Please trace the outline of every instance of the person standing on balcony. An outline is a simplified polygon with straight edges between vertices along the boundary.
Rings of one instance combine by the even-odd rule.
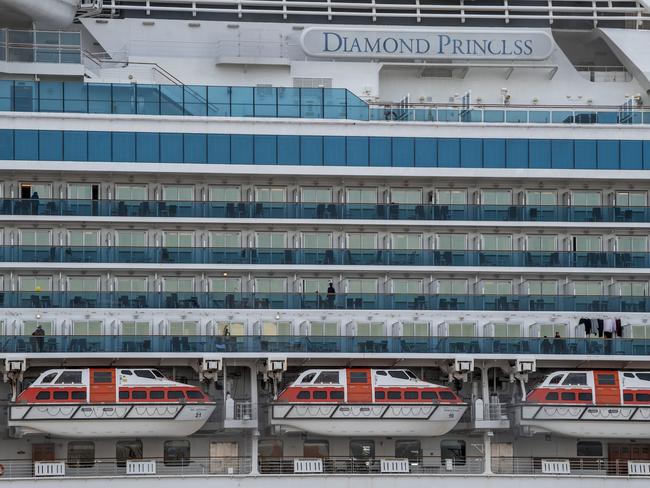
[[[336,291],[335,289],[332,281],[329,281],[327,291],[327,298],[328,308],[333,309],[334,307],[336,295]]]
[[[36,329],[32,332],[32,336],[34,336],[34,341],[36,352],[43,352],[44,346],[44,340],[45,332],[41,325],[39,324]]]

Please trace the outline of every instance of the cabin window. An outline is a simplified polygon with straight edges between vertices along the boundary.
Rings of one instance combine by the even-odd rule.
[[[184,399],[184,392],[182,391],[168,391],[167,394],[167,398],[171,400],[172,399]]]
[[[404,394],[404,399],[407,400],[417,400],[418,398],[418,392],[416,391],[406,391]]]
[[[339,371],[322,371],[319,375],[315,382],[319,384],[339,384]]]
[[[322,440],[306,440],[303,444],[303,456],[307,458],[325,458],[329,457],[329,442]]]
[[[400,370],[396,371],[389,371],[389,375],[394,378],[408,380],[409,378],[409,376],[403,371]]]
[[[48,391],[40,391],[36,396],[36,400],[50,400],[51,396],[50,392]]]
[[[592,393],[590,392],[586,393],[578,393],[578,399],[582,401],[592,401]]]
[[[141,390],[133,390],[131,394],[132,399],[137,400],[142,400],[147,398],[147,395],[145,391]]]
[[[170,440],[164,442],[164,464],[167,466],[187,466],[190,461],[190,441],[186,440]]]
[[[631,373],[624,373],[624,377],[629,378],[635,378],[635,374]]]
[[[422,459],[422,453],[421,444],[419,440],[396,440],[395,443],[395,457],[399,459],[408,459],[410,463],[415,463]]]
[[[559,384],[564,375],[565,374],[559,374],[554,376],[549,380],[548,384],[554,384],[552,385]]]
[[[368,382],[368,377],[367,372],[351,372],[350,375],[350,383],[357,384],[363,384]]]
[[[587,385],[587,377],[586,373],[569,373],[561,384],[565,385]]]
[[[375,391],[375,399],[378,400],[384,400],[386,395],[384,391]]]
[[[71,399],[76,400],[85,400],[86,398],[86,392],[84,391],[75,391],[71,392]]]
[[[627,401],[634,401],[634,395],[631,393],[624,393],[624,400]]]
[[[616,384],[615,375],[611,374],[599,374],[601,375],[597,375],[599,385],[614,385]]]
[[[549,394],[548,392],[545,398],[546,400],[555,401],[553,400],[558,400],[558,393],[556,392],[550,392]]]
[[[302,381],[301,379],[301,384],[303,384],[310,383],[314,378],[316,374],[317,373],[310,373],[303,377]]]
[[[101,371],[97,371],[93,373],[93,379],[94,383],[112,383],[113,381],[113,376],[112,372]]]
[[[151,370],[151,371],[157,379],[158,378],[164,379],[164,375],[161,372],[157,370]]]
[[[129,399],[129,391],[124,391],[124,390],[119,392],[119,399],[123,400],[128,399]]]
[[[53,394],[53,399],[56,400],[67,400],[69,399],[69,395],[68,391],[54,391]]]
[[[650,401],[650,394],[646,393],[637,393],[636,396],[636,400],[640,402],[645,402]]]
[[[575,393],[573,392],[562,392],[561,395],[561,400],[570,401],[574,401],[576,397]]]
[[[310,392],[308,391],[300,391],[297,395],[297,399],[303,400],[307,400],[310,399]]]
[[[313,399],[318,400],[323,400],[327,399],[327,392],[325,391],[315,391],[313,394]]]
[[[389,391],[387,395],[388,399],[393,400],[400,400],[402,396],[400,391]]]
[[[650,381],[650,373],[637,373],[636,376],[638,379],[646,381]]]
[[[189,399],[201,399],[203,398],[203,394],[199,391],[195,390],[188,390],[187,389],[186,394]]]
[[[439,394],[440,399],[445,400],[454,400],[456,399],[454,394],[450,391],[440,391]]]
[[[358,459],[373,459],[375,456],[375,445],[374,441],[370,440],[354,440],[349,443],[351,457]]]
[[[126,440],[116,442],[116,461],[118,467],[126,467],[126,460],[138,460],[143,458],[143,444],[141,440]]]
[[[47,384],[52,382],[57,375],[59,373],[50,373],[41,380],[41,384]]]
[[[56,384],[82,384],[82,371],[64,371],[59,377],[56,382]]]
[[[132,371],[128,370],[123,370],[122,369],[121,374],[126,375],[133,375]]]
[[[152,390],[154,391],[150,391],[149,396],[150,399],[164,399],[164,391],[160,390]]]
[[[422,392],[421,393],[421,398],[424,400],[436,400],[437,398],[437,396],[436,392],[432,391],[424,391]]]
[[[603,457],[603,452],[602,443],[598,441],[577,441],[577,457]]]
[[[344,398],[344,392],[342,391],[331,391],[330,394],[330,399],[333,400],[343,400]]]
[[[465,465],[466,459],[466,445],[465,441],[461,440],[442,440],[440,444],[441,453],[441,457],[443,460],[448,459],[452,459],[455,465]]]
[[[156,378],[152,371],[148,370],[134,370],[135,375],[142,378],[154,379]]]
[[[376,374],[380,376],[387,376],[387,375],[386,371],[376,371]]]
[[[88,441],[73,441],[68,443],[67,464],[72,467],[80,468],[93,466],[95,462],[95,446],[94,442]]]

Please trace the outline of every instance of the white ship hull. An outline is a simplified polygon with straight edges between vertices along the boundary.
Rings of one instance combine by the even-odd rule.
[[[523,406],[518,410],[517,419],[519,425],[531,428],[537,432],[548,432],[571,437],[585,437],[619,439],[631,438],[644,439],[650,439],[650,407],[624,406],[576,406],[556,405],[550,406],[532,405],[530,406]]]
[[[147,404],[119,405],[56,405],[12,406],[8,425],[15,428],[18,435],[37,434],[46,434],[69,438],[124,437],[129,436],[156,437],[179,437],[191,435],[205,424],[215,408],[215,404]]]
[[[328,405],[288,404],[286,405],[274,405],[271,423],[288,428],[320,435],[339,436],[366,436],[371,435],[428,437],[444,435],[456,425],[467,408],[465,405],[379,405],[375,404],[343,405]]]

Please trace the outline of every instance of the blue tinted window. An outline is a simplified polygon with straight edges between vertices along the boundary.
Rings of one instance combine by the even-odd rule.
[[[249,117],[254,115],[253,102],[254,91],[252,87],[231,87],[231,116],[244,116]]]
[[[88,132],[88,161],[100,161],[105,162],[112,161],[111,148],[111,134],[108,132]]]
[[[607,169],[618,169],[620,161],[619,146],[619,142],[612,140],[597,140],[598,162],[598,168]]]
[[[646,169],[650,169],[650,141],[643,141],[643,168]]]
[[[57,82],[41,81],[39,85],[40,105],[39,110],[43,112],[63,112],[63,86],[62,82]]]
[[[415,138],[415,166],[424,167],[433,167],[437,166],[437,140],[433,138]]]
[[[505,141],[504,139],[485,139],[483,142],[483,153],[484,167],[491,168],[501,168],[506,166]]]
[[[184,152],[183,159],[185,163],[205,163],[207,160],[206,134],[183,134],[183,144]]]
[[[120,114],[132,114],[136,113],[135,108],[135,85],[112,85],[112,105],[113,113]]]
[[[16,81],[14,85],[14,110],[21,112],[25,112],[38,111],[38,90],[36,82]]]
[[[461,151],[461,167],[482,167],[482,139],[467,139],[461,139],[460,147]]]
[[[88,111],[88,85],[84,83],[68,82],[64,84],[64,112],[76,112],[83,113]]]
[[[506,166],[512,168],[527,168],[529,164],[529,153],[528,140],[524,139],[508,139],[506,145]]]
[[[184,85],[184,113],[196,116],[203,116],[207,115],[207,86],[196,86]]]
[[[92,83],[87,86],[88,94],[88,113],[112,113],[112,90],[110,84],[100,84]]]
[[[63,159],[67,161],[87,161],[87,133],[83,131],[67,131],[63,133]]]
[[[15,130],[15,160],[38,160],[39,156],[38,152],[39,148],[38,135],[38,131],[32,130]]]
[[[0,160],[14,160],[14,146],[13,141],[14,135],[14,131],[5,129],[0,129]]]
[[[255,164],[277,164],[276,136],[270,135],[256,135],[254,138],[254,150]]]
[[[277,136],[277,143],[278,163],[283,164],[300,165],[300,137],[296,136]]]
[[[589,169],[597,167],[597,146],[596,141],[586,140],[577,140],[574,142],[575,154],[575,168],[580,169]]]
[[[174,85],[160,85],[160,113],[164,115],[184,115],[183,102],[183,87]]]
[[[254,160],[253,154],[254,140],[252,135],[233,135],[230,137],[231,141],[231,162],[234,164],[253,164]]]
[[[175,133],[160,133],[160,161],[168,163],[182,163],[184,155],[183,146],[183,135]]]
[[[530,139],[529,144],[529,148],[530,168],[551,168],[551,140]]]
[[[323,138],[324,140],[324,164],[330,166],[346,166],[346,138],[342,136],[327,136]]]
[[[13,86],[14,82],[11,80],[0,80],[0,111],[8,111],[12,110],[12,98]]]
[[[40,131],[39,138],[39,159],[51,161],[61,161],[63,157],[63,133],[60,131]]]
[[[160,85],[137,85],[136,89],[137,91],[137,113],[141,114],[154,115],[161,113],[161,106]],[[174,87],[178,89],[182,87]]]
[[[277,88],[278,106],[278,117],[300,117],[300,88]]]
[[[620,165],[621,169],[643,169],[643,148],[642,141],[620,141]]]
[[[276,93],[276,88],[268,87],[256,87],[254,92],[255,106],[255,116],[264,117],[273,117],[277,116]]]
[[[112,152],[114,161],[129,162],[134,162],[136,158],[135,151],[135,133],[127,132],[114,132],[112,135]]]
[[[394,138],[392,142],[392,156],[393,166],[410,167],[414,166],[414,138]]]
[[[348,137],[346,146],[347,162],[348,165],[353,165],[366,166],[369,164],[368,153],[368,137]]]
[[[322,165],[323,161],[323,151],[322,142],[323,138],[320,136],[303,136],[301,139],[301,165]]]
[[[342,119],[346,117],[346,90],[344,89],[335,88],[326,90],[324,94],[324,118]]]
[[[323,118],[323,89],[319,88],[300,88],[301,98],[301,117],[308,118]]]
[[[207,151],[208,149],[207,160],[208,163],[227,164],[231,162],[231,151],[230,136],[226,135],[209,134],[207,137]]]
[[[156,162],[160,160],[159,143],[159,133],[136,133],[136,160],[139,162]]]
[[[208,98],[208,108],[207,106],[208,115],[213,116],[230,116],[230,97],[231,89],[228,87],[214,87],[212,86],[207,88]]]
[[[551,162],[553,168],[573,168],[574,159],[573,146],[573,140],[552,140],[551,145]]]
[[[370,160],[373,166],[391,166],[391,155],[392,151],[391,144],[391,138],[387,137],[369,137],[370,151]]]
[[[460,164],[460,144],[459,139],[438,139],[438,165],[441,167],[458,167]]]

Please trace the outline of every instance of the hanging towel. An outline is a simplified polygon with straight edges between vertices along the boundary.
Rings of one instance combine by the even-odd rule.
[[[608,318],[604,319],[604,333],[605,333],[607,337],[612,337],[616,330],[616,324],[615,319],[611,318]]]
[[[598,327],[598,323],[597,319],[592,318],[591,320],[590,318],[591,326],[591,330],[593,334],[597,334],[599,329]]]

